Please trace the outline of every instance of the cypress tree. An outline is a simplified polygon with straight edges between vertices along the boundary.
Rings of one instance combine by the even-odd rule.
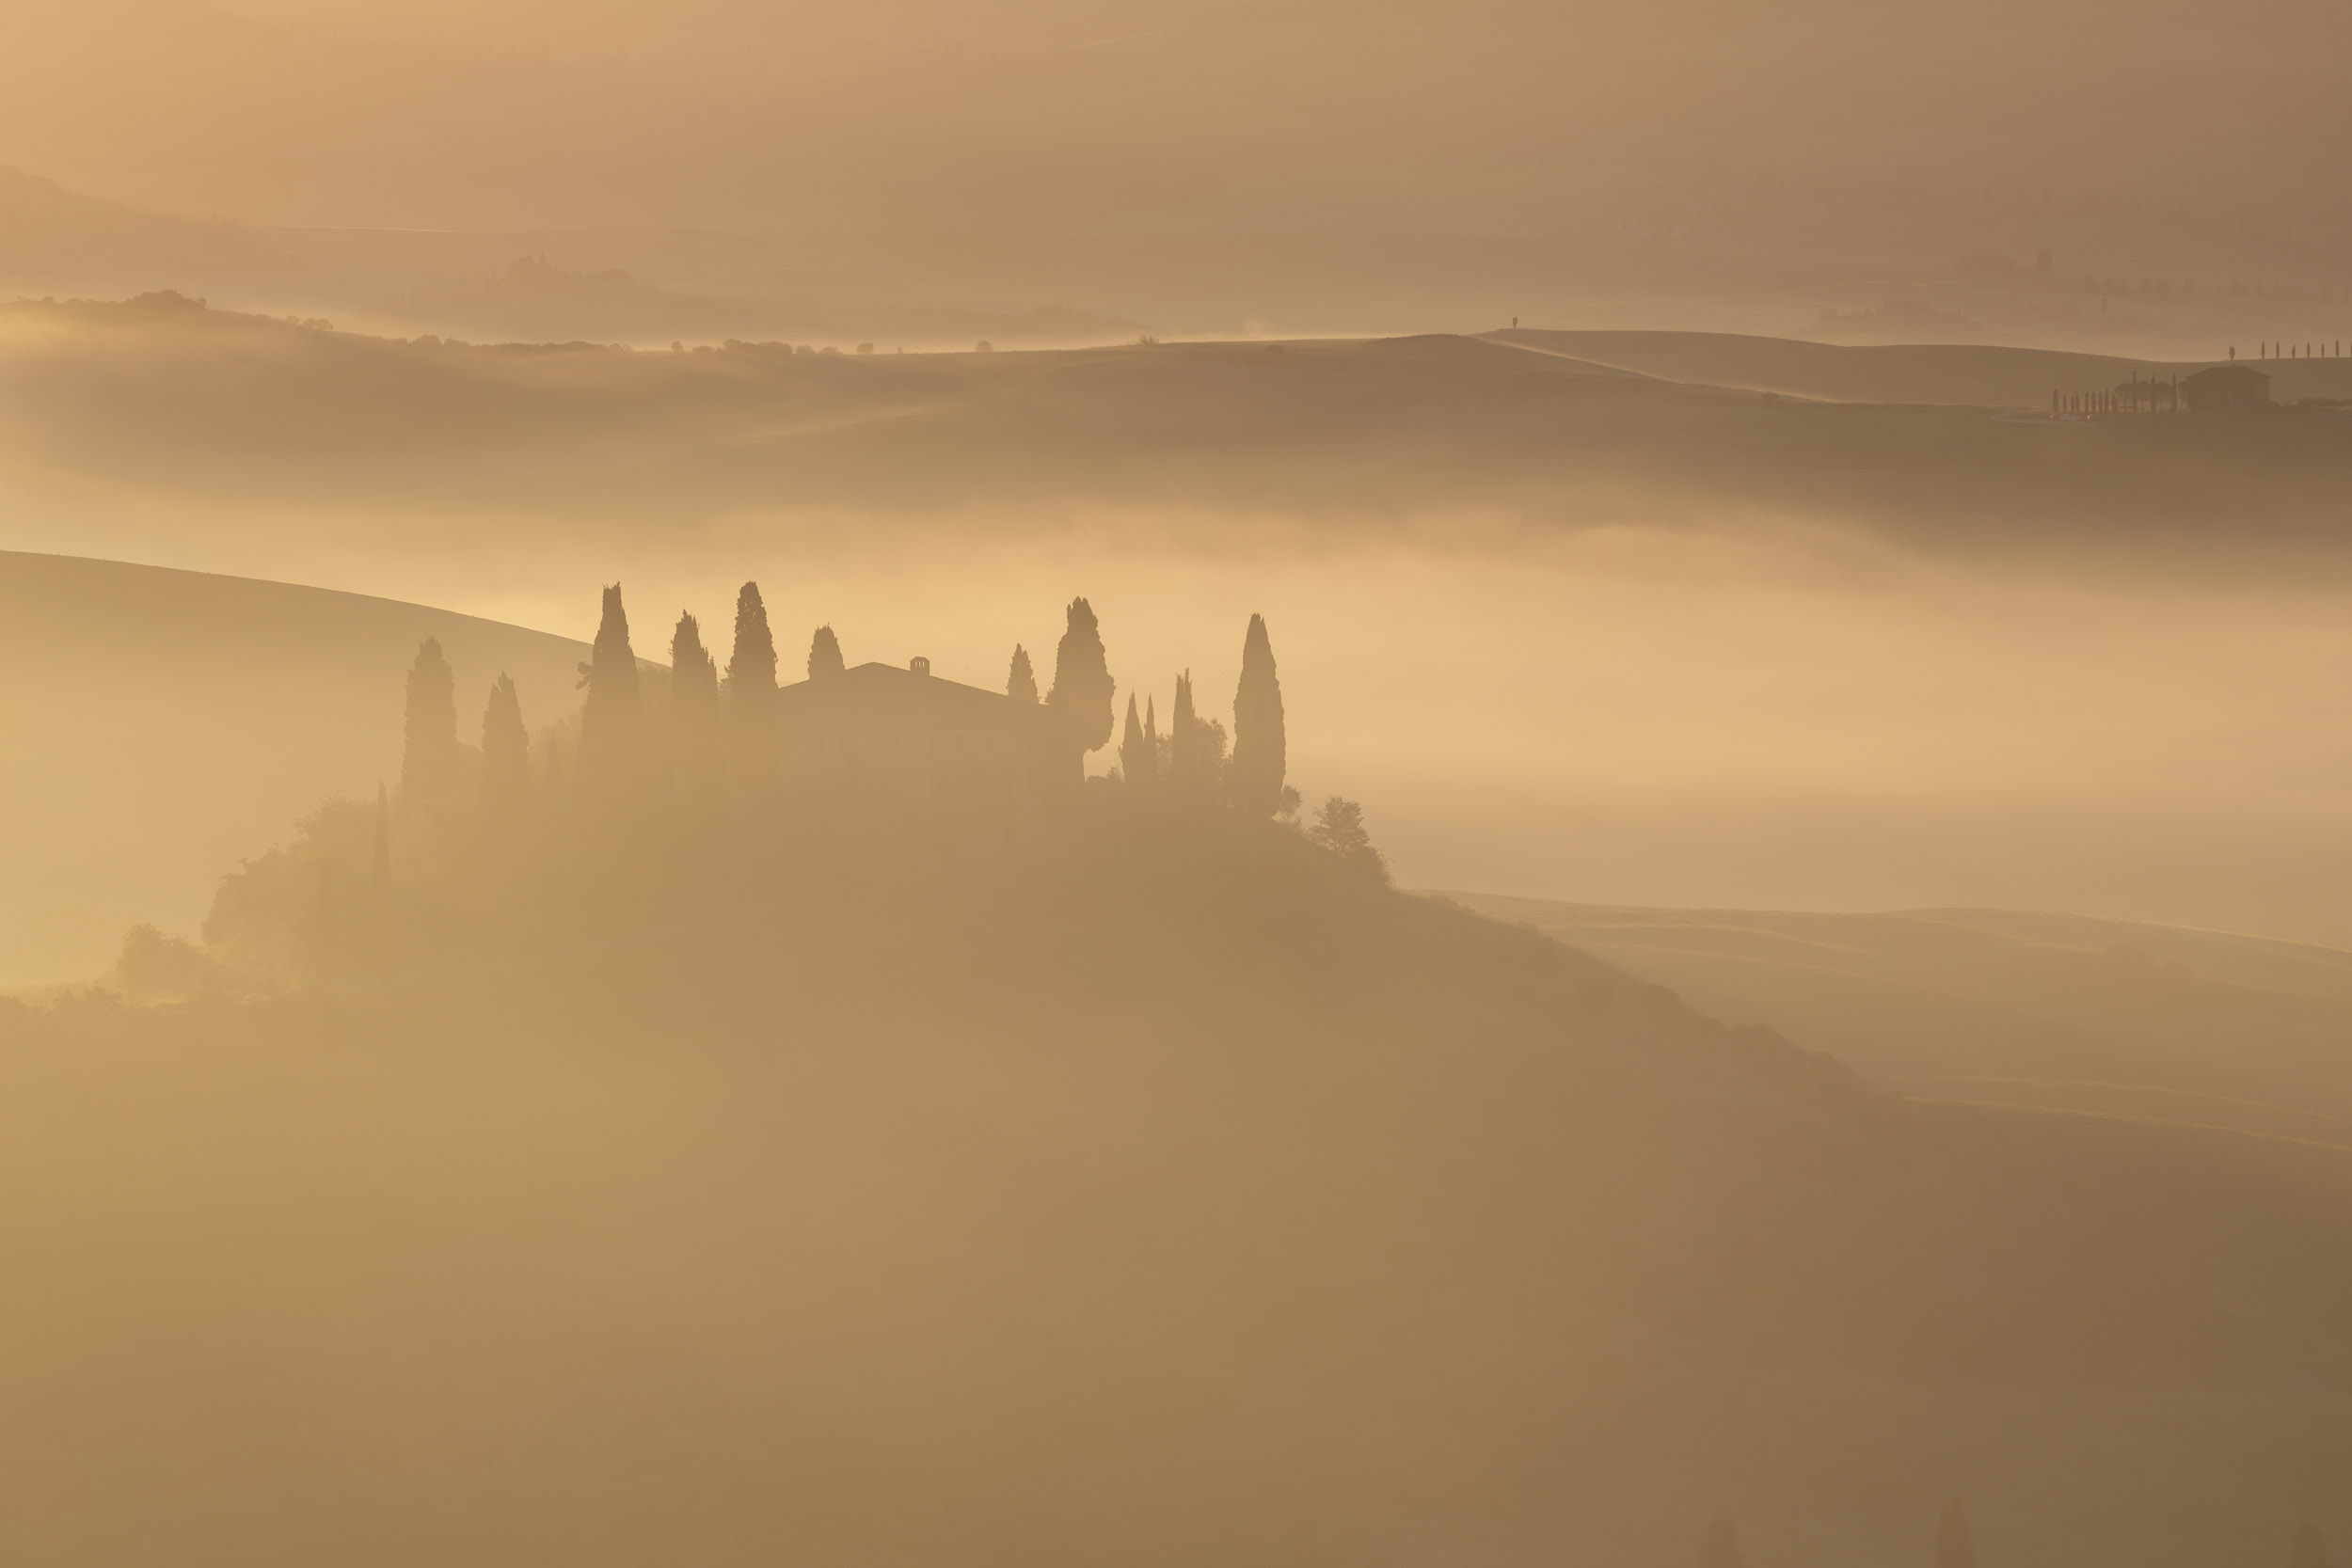
[[[1976,1556],[1971,1533],[1963,1505],[1957,1497],[1946,1502],[1939,1519],[1934,1544],[1934,1568],[1976,1568]]]
[[[777,660],[767,613],[756,582],[747,582],[740,588],[736,613],[733,648],[726,671],[728,702],[732,716],[739,724],[763,724],[772,713]]]
[[[642,716],[638,676],[620,586],[616,583],[604,588],[601,619],[587,673],[588,695],[583,706],[580,768],[583,787],[626,795],[629,790],[637,763]]]
[[[1012,654],[1006,694],[1016,700],[1031,703],[1039,702],[1039,691],[1030,659],[1024,646],[1017,644]]]
[[[674,631],[671,646],[671,717],[673,763],[689,784],[701,782],[708,776],[716,752],[719,711],[717,666],[700,639],[698,622],[691,613],[682,613]]]
[[[2308,1520],[2299,1523],[2293,1539],[2290,1557],[2290,1568],[2328,1568],[2328,1553],[2325,1538],[2314,1523]]]
[[[1709,1524],[1697,1559],[1698,1568],[1744,1568],[1735,1523],[1728,1513],[1717,1514]]]
[[[1143,728],[1135,696],[1131,693],[1125,716],[1123,736],[1120,749],[1120,766],[1126,784],[1139,792],[1150,792],[1158,781],[1157,762]]]
[[[1177,678],[1174,712],[1172,716],[1170,759],[1168,780],[1170,794],[1180,801],[1194,802],[1207,792],[1206,761],[1196,711],[1191,678],[1188,671]]]
[[[1078,596],[1068,606],[1066,629],[1057,645],[1055,682],[1046,703],[1057,710],[1070,741],[1082,754],[1101,749],[1111,737],[1115,721],[1114,690],[1097,619],[1087,599]]]
[[[1262,615],[1252,614],[1248,625],[1233,709],[1234,745],[1228,771],[1228,794],[1234,808],[1251,817],[1271,817],[1280,806],[1286,766],[1286,729],[1280,689],[1266,627]]]
[[[456,792],[459,759],[453,675],[437,638],[429,638],[421,644],[406,679],[404,757],[401,777],[405,803],[431,807],[448,802]]]
[[[516,689],[510,676],[502,672],[492,687],[483,717],[481,744],[483,798],[485,816],[494,823],[510,826],[527,814],[531,789],[527,732],[520,710]]]
[[[1156,723],[1155,698],[1148,693],[1145,700],[1144,734],[1147,745],[1154,761],[1156,776],[1165,777],[1165,749]]]
[[[837,639],[832,627],[828,625],[818,627],[813,635],[807,664],[807,673],[810,679],[824,678],[844,673],[846,665]]]

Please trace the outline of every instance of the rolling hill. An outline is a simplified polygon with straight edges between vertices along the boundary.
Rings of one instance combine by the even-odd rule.
[[[11,873],[0,882],[0,984],[51,981],[103,969],[131,924],[147,920],[192,932],[216,878],[331,792],[366,796],[398,769],[401,675],[425,637],[439,638],[457,674],[461,712],[470,723],[491,679],[502,669],[516,676],[532,723],[548,722],[570,711],[582,644],[519,627],[363,595],[130,563],[0,551],[0,660],[13,674],[0,683],[0,719],[17,760],[0,778],[0,816],[40,829],[13,838]]]
[[[1795,340],[1715,333],[1650,331],[1552,331],[1515,329],[1485,334],[1488,341],[1665,379],[1842,402],[2043,409],[2055,390],[2070,395],[2106,391],[2133,380],[2169,380],[2205,368],[2216,361],[2160,361],[2019,347],[1968,344],[1835,345]],[[2352,397],[2352,357],[2264,359],[2257,367],[2271,376],[2276,401]],[[2255,347],[2250,341],[2240,351],[2251,358]]]
[[[1483,914],[1525,925],[1677,991],[1716,1017],[1765,1024],[1810,1043],[1909,1093],[2214,1126],[2352,1147],[2352,953],[2302,943],[2071,915],[1964,910],[1859,914],[1631,909],[1464,894],[1450,895]]]
[[[2064,426],[2000,421],[1952,400],[1988,394],[1974,349],[1885,351],[1925,367],[1910,384],[1816,381],[1813,394],[1903,392],[1945,404],[1767,401],[1736,387],[1746,366],[1703,356],[1648,367],[1535,352],[1469,338],[1168,344],[1015,353],[834,356],[753,342],[687,353],[635,353],[584,343],[477,347],[326,332],[162,299],[118,305],[0,307],[0,475],[60,503],[111,489],[178,510],[230,504],[250,522],[291,510],[307,534],[329,507],[340,529],[410,532],[405,514],[458,508],[628,536],[650,515],[670,533],[759,507],[924,520],[983,510],[1046,514],[1144,508],[1343,522],[1347,529],[1442,520],[1463,510],[1567,530],[1622,518],[1788,515],[1867,530],[1933,552],[2079,551],[2122,544],[2136,552],[2334,554],[2336,489],[2352,470],[2352,415],[2303,408],[2255,420],[2153,419]],[[1865,364],[1876,351],[1786,344],[1789,352]],[[2016,384],[2048,389],[2038,359]]]

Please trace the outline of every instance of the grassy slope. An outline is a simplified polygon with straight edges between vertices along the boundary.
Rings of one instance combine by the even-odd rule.
[[[2352,1324],[2352,1171],[2341,1151],[2123,1122],[1885,1100],[1771,1037],[1728,1031],[1555,943],[1353,883],[1305,848],[1210,839],[1181,852],[1120,841],[836,885],[789,884],[757,909],[696,911],[521,964],[268,1006],[0,1018],[0,1105],[17,1171],[0,1211],[17,1284],[0,1294],[16,1535],[42,1561],[116,1561],[169,1540],[177,1561],[387,1563],[473,1555],[585,1562],[771,1560],[783,1545],[837,1561],[1419,1562],[1442,1550],[1499,1562],[1682,1561],[1713,1509],[1738,1509],[1757,1559],[1859,1565],[1914,1550],[1938,1497],[1963,1489],[2007,1562],[2191,1564],[2266,1547],[2284,1519],[2338,1506]]]
[[[1656,331],[1551,331],[1515,329],[1486,334],[1487,340],[1672,380],[1848,402],[2046,408],[2053,388],[2072,394],[2106,390],[2135,378],[2164,380],[2201,369],[2206,362],[2164,363],[2082,353],[1973,344],[1840,346],[1791,340],[1729,334]],[[2275,400],[2352,396],[2352,358],[2264,361],[2258,367],[2272,376]]]
[[[1522,923],[1681,991],[1717,1016],[1766,1023],[1918,1093],[2238,1128],[2352,1145],[2352,954],[2297,943],[2084,917],[1983,911],[1929,911],[1863,915],[1626,909],[1474,895],[1453,895],[1485,914]]]
[[[15,842],[9,874],[0,880],[0,946],[10,967],[0,983],[93,973],[110,959],[126,926],[144,919],[192,931],[216,873],[281,835],[287,821],[333,791],[372,796],[377,779],[397,774],[404,672],[426,636],[439,638],[457,675],[461,736],[470,737],[491,679],[502,669],[516,676],[530,722],[546,722],[569,710],[583,644],[426,607],[292,585],[75,558],[0,552],[0,665],[19,674],[0,683],[0,722],[27,764],[0,774],[0,816],[46,827]]]

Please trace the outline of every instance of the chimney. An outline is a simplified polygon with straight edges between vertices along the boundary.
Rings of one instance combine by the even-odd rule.
[[[930,662],[927,657],[916,656],[912,659],[909,667],[914,675],[928,676],[930,673]]]

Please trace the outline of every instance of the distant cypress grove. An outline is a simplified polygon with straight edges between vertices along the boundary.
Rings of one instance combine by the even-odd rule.
[[[1376,885],[1387,874],[1356,803],[1332,796],[1311,827],[1296,822],[1297,793],[1285,784],[1286,722],[1267,626],[1253,615],[1245,634],[1232,731],[1200,708],[1192,671],[1175,677],[1170,723],[1162,730],[1155,695],[1138,682],[1119,713],[1100,621],[1084,596],[1068,602],[1051,693],[1041,702],[1026,645],[1015,644],[1001,699],[946,679],[904,684],[929,664],[847,667],[832,626],[818,626],[809,643],[810,682],[843,682],[840,695],[787,713],[767,608],[755,581],[737,594],[734,645],[723,674],[692,612],[680,612],[668,638],[668,679],[640,673],[621,583],[604,585],[595,645],[580,667],[580,706],[532,735],[516,682],[502,672],[489,685],[475,748],[456,736],[453,673],[437,641],[424,641],[406,674],[401,783],[380,787],[372,815],[359,801],[331,801],[298,824],[294,843],[225,879],[204,929],[246,972],[301,980],[385,972],[496,930],[519,940],[532,920],[564,922],[625,886],[689,907],[718,891],[749,897],[780,867],[930,852],[947,844],[1046,847],[1069,832],[1226,832],[1217,823],[1258,823],[1318,847]],[[1078,763],[1117,736],[1116,768],[1089,779]]]

